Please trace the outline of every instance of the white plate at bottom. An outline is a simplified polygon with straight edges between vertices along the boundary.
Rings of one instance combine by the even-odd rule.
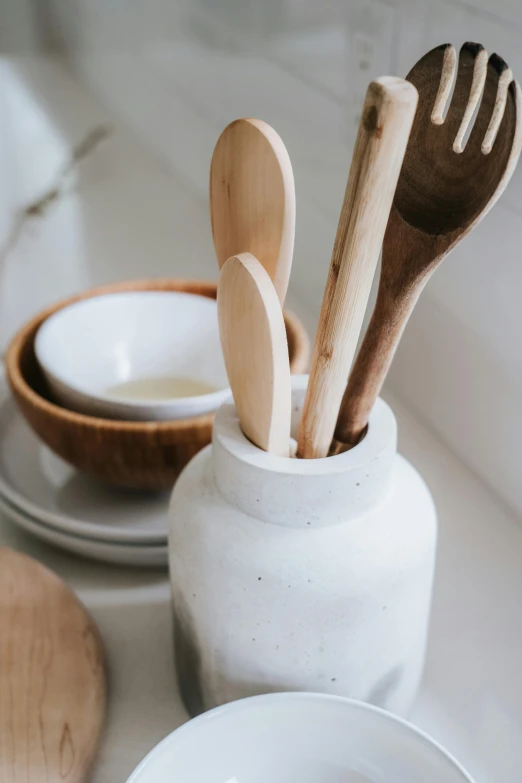
[[[95,540],[79,537],[56,530],[33,518],[16,508],[5,498],[0,495],[0,510],[16,524],[26,531],[50,544],[90,559],[122,565],[157,568],[166,568],[168,561],[167,545],[149,545],[121,544]]]

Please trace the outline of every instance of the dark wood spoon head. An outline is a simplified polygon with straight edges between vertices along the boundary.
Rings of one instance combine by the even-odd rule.
[[[461,48],[457,63],[455,51],[450,44],[431,49],[412,69],[406,78],[418,89],[419,102],[394,201],[394,207],[404,222],[419,231],[432,236],[447,235],[448,245],[454,245],[493,204],[507,184],[520,153],[520,91],[505,61],[494,53],[489,59],[481,44],[466,43]],[[453,151],[462,124],[468,127],[469,136],[462,152]],[[491,124],[501,120],[490,152],[484,144]],[[436,121],[441,122],[444,104],[449,107],[441,125],[434,122],[434,109],[438,102],[440,111]],[[474,123],[471,103],[476,106]],[[502,116],[500,103],[503,99],[505,103]]]

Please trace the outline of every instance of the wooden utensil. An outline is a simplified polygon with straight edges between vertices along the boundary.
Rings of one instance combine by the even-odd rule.
[[[215,298],[217,287],[214,282],[174,279],[153,279],[113,284],[90,290],[61,302],[40,313],[20,330],[11,343],[6,354],[6,367],[8,379],[18,406],[28,423],[41,440],[63,459],[79,469],[99,478],[106,484],[146,490],[170,490],[180,472],[192,457],[211,441],[213,415],[205,415],[183,420],[167,422],[130,422],[100,418],[67,410],[53,402],[34,353],[34,341],[37,330],[47,316],[79,299],[128,290],[150,290],[183,291]],[[295,373],[304,372],[308,364],[309,352],[308,338],[303,326],[295,316],[287,312],[285,316],[291,371]]]
[[[218,287],[218,312],[222,346],[229,380],[242,430],[253,443],[265,451],[282,456],[289,456],[291,408],[291,382],[287,342],[280,302],[269,275],[259,261],[251,253],[242,253],[227,260],[222,269]]]
[[[295,229],[295,191],[292,167],[286,148],[277,133],[265,122],[253,119],[238,119],[227,126],[219,138],[213,154],[210,173],[210,200],[212,229],[215,248],[220,269],[228,258],[237,253],[250,252],[260,261],[271,277],[282,305],[287,290],[292,260]]]
[[[455,49],[449,44],[432,49],[414,66],[407,78],[419,91],[419,103],[384,239],[381,276],[375,308],[345,392],[336,428],[333,452],[356,444],[364,433],[372,407],[378,395],[406,323],[426,282],[441,261],[472,228],[478,224],[500,196],[513,174],[522,146],[521,102],[520,89],[506,63],[495,53],[489,59],[481,44],[465,43],[459,52],[458,67]],[[447,115],[443,120],[456,70],[455,87]],[[480,101],[478,113],[466,144],[475,109]]]
[[[366,95],[332,256],[312,358],[311,372],[298,435],[298,457],[320,458],[328,455],[340,404],[355,351],[391,205],[417,103],[417,91],[409,82],[393,77],[383,77],[370,84]]]
[[[96,628],[77,599],[58,577],[27,556],[6,548],[0,548],[0,783],[43,781],[47,783],[80,783],[86,780],[97,747],[105,712],[106,687],[102,647]]]

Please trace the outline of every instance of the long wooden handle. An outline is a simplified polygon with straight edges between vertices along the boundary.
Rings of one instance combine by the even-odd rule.
[[[380,392],[406,324],[425,285],[440,261],[448,251],[447,242],[438,247],[438,239],[434,237],[429,256],[433,258],[432,263],[427,263],[418,257],[419,247],[408,245],[409,229],[393,206],[384,239],[380,281],[374,311],[350,375],[340,408],[330,453],[336,454],[355,446],[360,440],[366,429],[372,408]],[[396,274],[399,267],[401,274]]]
[[[369,85],[364,105],[332,256],[313,353],[309,383],[298,436],[298,457],[320,458],[328,455],[340,404],[355,351],[384,234],[418,99],[417,91],[409,82],[393,77],[382,77]]]
[[[395,295],[381,278],[376,304],[364,338],[354,364],[342,401],[330,453],[335,454],[353,447],[359,442],[365,431],[372,408],[380,392],[406,324],[424,285],[424,281],[419,280],[417,285],[400,294]]]

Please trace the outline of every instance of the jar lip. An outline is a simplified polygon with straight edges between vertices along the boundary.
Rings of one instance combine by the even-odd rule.
[[[255,445],[245,436],[240,427],[233,400],[229,400],[222,405],[215,418],[213,438],[228,452],[237,459],[260,470],[297,476],[310,476],[343,474],[366,465],[374,460],[396,440],[396,421],[392,410],[384,400],[378,398],[371,413],[367,432],[362,441],[350,450],[334,456],[317,459],[300,459],[275,455],[264,451]],[[294,397],[307,389],[308,375],[292,375],[292,391]]]

